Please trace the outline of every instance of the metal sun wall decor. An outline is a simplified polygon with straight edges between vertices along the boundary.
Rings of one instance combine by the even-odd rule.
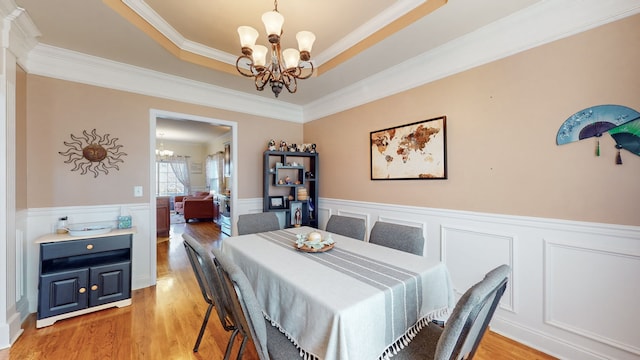
[[[128,155],[120,150],[124,145],[116,145],[118,138],[112,138],[110,134],[106,134],[102,136],[97,134],[96,129],[93,129],[90,133],[83,129],[82,136],[69,135],[73,141],[69,142],[64,141],[64,145],[68,147],[66,151],[58,153],[68,159],[63,162],[68,164],[73,163],[75,167],[70,171],[81,171],[81,176],[91,172],[96,178],[102,171],[106,176],[110,169],[114,169],[119,170],[118,163],[124,163],[121,157]]]
[[[557,134],[557,144],[560,145],[593,137],[597,139],[595,152],[596,156],[600,156],[599,138],[607,131],[616,141],[616,147],[618,150],[616,158],[616,164],[622,164],[622,158],[620,154],[620,149],[624,149],[640,156],[640,113],[637,111],[628,107],[619,105],[599,105],[581,110],[569,117],[561,126]]]

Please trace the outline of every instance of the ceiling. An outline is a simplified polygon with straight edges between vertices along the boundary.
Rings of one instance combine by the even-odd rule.
[[[199,143],[208,143],[215,139],[225,135],[232,129],[228,126],[221,126],[204,122],[180,119],[160,118],[156,118],[156,138],[166,140],[182,142]]]
[[[251,79],[239,75],[235,69],[235,59],[241,54],[236,28],[241,25],[249,25],[261,32],[257,42],[267,45],[260,18],[263,12],[273,10],[273,2],[265,0],[224,1],[218,0],[82,0],[14,0],[18,6],[24,8],[40,32],[39,43],[48,45],[207,83],[256,96],[273,97],[270,88],[258,93]],[[299,82],[297,94],[282,93],[277,101],[298,105],[305,105],[416,56],[430,51],[509,15],[529,7],[541,0],[431,0],[427,2],[420,0],[279,0],[277,9],[285,17],[283,47],[295,47],[295,33],[301,30],[313,31],[317,38],[312,51],[312,59],[317,69],[317,76]]]

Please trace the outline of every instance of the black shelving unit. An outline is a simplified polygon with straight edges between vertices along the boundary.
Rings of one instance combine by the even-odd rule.
[[[300,225],[318,228],[318,194],[319,182],[318,178],[319,162],[318,153],[275,151],[265,151],[263,162],[263,212],[279,212],[284,215],[286,228],[295,226],[295,221],[291,217],[291,206],[300,206],[301,212],[301,218]],[[307,199],[301,199],[303,193],[306,189]]]

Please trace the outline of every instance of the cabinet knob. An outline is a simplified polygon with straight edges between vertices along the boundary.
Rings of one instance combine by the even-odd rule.
[[[89,244],[86,246],[87,250],[92,250],[94,246],[91,244]]]
[[[98,288],[98,286],[96,285],[92,285],[91,288],[92,291],[96,291]]]
[[[79,293],[82,294],[86,292],[86,288],[83,287],[79,289]]]

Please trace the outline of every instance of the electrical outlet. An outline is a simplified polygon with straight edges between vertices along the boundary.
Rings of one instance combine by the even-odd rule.
[[[134,186],[134,197],[142,197],[143,195],[143,187],[141,186]]]

